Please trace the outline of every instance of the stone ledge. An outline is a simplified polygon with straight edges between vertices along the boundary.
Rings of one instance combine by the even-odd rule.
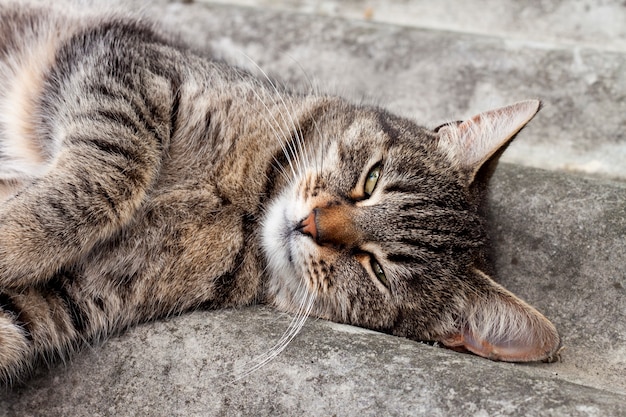
[[[290,322],[290,318],[261,307],[197,313],[140,327],[93,350],[82,353],[69,367],[60,366],[32,381],[29,386],[0,399],[0,416],[195,416],[269,415],[276,416],[312,415],[365,416],[429,414],[435,416],[463,415],[560,416],[620,416],[626,411],[626,397],[561,380],[549,365],[529,366],[491,362],[483,359],[405,340],[323,321],[310,320],[301,333],[281,355],[264,367],[239,381],[233,382],[233,370],[242,371],[253,365],[249,360],[270,348]]]

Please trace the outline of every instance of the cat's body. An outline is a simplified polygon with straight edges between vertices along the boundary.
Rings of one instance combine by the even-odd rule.
[[[144,22],[111,17],[69,16],[35,8],[0,5],[0,380],[11,381],[42,359],[65,357],[83,343],[93,341],[137,323],[197,308],[219,308],[263,302],[284,310],[367,327],[415,339],[439,341],[500,360],[552,359],[560,344],[557,332],[545,318],[484,275],[487,244],[480,204],[489,172],[485,164],[538,111],[538,101],[527,101],[431,131],[372,107],[357,107],[335,97],[280,91],[270,82],[199,55]]]

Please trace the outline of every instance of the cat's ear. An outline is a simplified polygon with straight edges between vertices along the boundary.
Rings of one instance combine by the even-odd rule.
[[[489,160],[502,148],[511,141],[514,137],[533,117],[539,111],[541,104],[539,100],[528,100],[478,114],[464,121],[450,123],[440,126],[435,130],[439,137],[439,148],[449,156],[450,160],[468,170],[470,176],[468,182],[472,182],[476,174],[485,163]]]
[[[560,338],[554,325],[535,309],[493,281],[490,277],[478,270],[474,270],[473,275],[481,289],[480,294],[470,301],[470,306],[459,320],[457,333],[449,335],[439,341],[450,348],[463,348],[480,356],[495,360],[514,362],[523,362],[544,360],[553,361],[557,359],[560,346]]]

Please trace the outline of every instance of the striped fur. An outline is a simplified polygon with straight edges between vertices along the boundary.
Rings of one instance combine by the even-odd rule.
[[[112,15],[69,14],[22,5],[0,5],[0,382],[13,383],[38,363],[67,358],[81,347],[138,323],[198,308],[220,308],[265,303],[296,314],[293,329],[278,351],[295,335],[308,314],[416,339],[438,341],[496,359],[521,361],[552,358],[560,345],[557,331],[542,315],[493,282],[484,272],[487,247],[480,203],[484,187],[478,171],[537,112],[537,102],[523,102],[505,112],[484,113],[469,130],[453,123],[435,133],[377,108],[351,105],[341,98],[290,92],[276,87],[270,80],[201,56],[146,22]],[[372,193],[363,193],[369,172],[378,165],[381,175]],[[491,351],[480,351],[482,341]]]

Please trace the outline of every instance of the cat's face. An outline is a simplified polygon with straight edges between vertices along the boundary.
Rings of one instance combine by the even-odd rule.
[[[457,155],[467,151],[465,144],[460,149],[452,143],[463,140],[457,123],[437,132],[429,131],[410,122],[373,109],[358,109],[337,102],[336,107],[320,116],[306,141],[298,145],[302,156],[293,161],[295,175],[269,208],[263,223],[263,241],[270,276],[269,291],[277,308],[289,311],[302,311],[323,318],[379,330],[419,340],[436,340],[452,346],[460,345],[485,356],[508,360],[531,360],[552,355],[559,341],[544,335],[557,332],[543,328],[541,346],[530,354],[515,347],[513,356],[501,347],[484,352],[472,345],[481,345],[489,333],[489,345],[496,346],[504,336],[483,327],[498,325],[491,316],[497,313],[506,321],[519,321],[513,314],[519,309],[532,327],[536,322],[545,325],[534,309],[528,312],[525,304],[497,285],[477,268],[477,260],[482,258],[486,240],[483,222],[470,188],[475,174],[482,164],[524,124],[516,123],[517,129],[492,143],[468,157]],[[472,323],[479,316],[489,316],[492,323]]]

